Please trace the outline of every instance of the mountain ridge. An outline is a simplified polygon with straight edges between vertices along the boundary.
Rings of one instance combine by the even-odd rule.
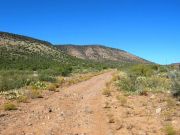
[[[107,61],[120,62],[137,63],[153,63],[149,61],[132,54],[127,52],[127,51],[122,50],[117,48],[114,48],[98,44],[86,45],[79,45],[67,44],[63,44],[61,45],[55,45],[55,47],[56,47],[62,51],[72,56],[83,59],[87,59],[99,61]]]

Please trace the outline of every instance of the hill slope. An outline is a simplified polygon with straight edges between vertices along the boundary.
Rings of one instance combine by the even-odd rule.
[[[57,45],[56,47],[68,54],[72,56],[75,56],[79,58],[84,59],[100,61],[107,61],[120,62],[137,63],[149,63],[149,61],[145,60],[127,52],[122,50],[118,49],[111,48],[100,45],[85,45],[81,46],[77,45]]]
[[[62,64],[67,64],[71,59],[71,57],[67,55],[53,47],[51,43],[24,36],[9,33],[1,32],[0,33],[0,64],[1,68],[15,68],[19,67],[24,68],[28,68],[28,66],[32,66],[36,67],[45,66],[49,67],[52,63],[56,63],[58,62]]]
[[[15,34],[3,32],[0,32],[0,69],[34,69],[32,70],[41,69],[55,68],[57,67],[58,68],[62,66],[67,67],[67,66],[86,67],[96,66],[96,64],[95,63],[91,63],[87,61],[82,60],[66,54],[53,46],[51,43],[33,38]]]

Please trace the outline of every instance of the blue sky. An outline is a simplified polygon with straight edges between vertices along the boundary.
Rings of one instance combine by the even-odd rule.
[[[10,32],[30,36],[44,40],[46,40],[56,44],[63,44],[67,43],[78,44],[102,44],[111,47],[122,49],[144,58],[160,64],[165,64],[177,62],[180,62],[180,0],[0,0],[0,31]]]

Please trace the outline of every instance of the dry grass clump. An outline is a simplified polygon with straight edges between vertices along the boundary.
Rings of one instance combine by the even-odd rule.
[[[104,89],[103,90],[102,94],[108,97],[111,96],[111,93],[114,87],[113,88],[115,81],[119,79],[119,75],[116,73],[114,73],[113,77],[110,81],[106,83],[106,88]]]
[[[166,108],[163,113],[164,120],[167,121],[171,121],[173,116],[176,111],[175,112],[176,108],[176,103],[175,99],[171,98],[173,97],[169,97],[165,100],[166,102]]]
[[[33,99],[39,98],[43,98],[42,93],[42,91],[40,90],[35,89],[31,89],[27,92],[27,96]]]
[[[48,86],[48,90],[51,91],[58,92],[60,90],[56,89],[60,86],[57,84],[51,84]]]
[[[60,86],[60,84],[56,83],[54,83],[54,86],[57,88],[61,87]]]
[[[164,131],[166,135],[177,135],[177,133],[174,128],[171,124],[167,124],[164,128]]]
[[[19,102],[26,103],[28,102],[28,97],[26,95],[22,95],[18,97],[17,98],[18,103]]]
[[[67,82],[68,85],[72,85],[78,82],[74,79],[69,79]]]
[[[115,73],[113,76],[112,81],[116,81],[120,79],[120,75]]]
[[[170,97],[166,99],[167,107],[169,109],[171,109],[175,107],[176,106],[176,102],[175,99],[174,99]]]
[[[17,109],[16,105],[10,102],[6,103],[3,105],[5,111],[16,110],[17,110]]]
[[[102,94],[108,97],[111,96],[111,90],[107,88],[104,89]]]
[[[128,105],[127,104],[127,97],[123,96],[124,95],[120,95],[116,97],[119,102],[121,105],[122,106]]]
[[[63,77],[59,77],[57,80],[58,84],[61,85],[65,83],[65,78]]]

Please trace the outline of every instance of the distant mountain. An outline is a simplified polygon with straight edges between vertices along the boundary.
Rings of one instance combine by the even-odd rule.
[[[180,61],[179,63],[173,63],[170,65],[180,65]]]
[[[56,47],[62,51],[72,56],[74,56],[78,58],[89,60],[102,61],[100,62],[107,61],[117,62],[130,63],[150,63],[150,62],[146,60],[129,53],[123,50],[117,49],[112,48],[100,45],[85,45],[79,46],[81,45],[74,45],[69,44],[65,45],[58,45],[54,46]]]
[[[173,63],[169,65],[172,66],[179,70],[180,70],[180,63]]]

